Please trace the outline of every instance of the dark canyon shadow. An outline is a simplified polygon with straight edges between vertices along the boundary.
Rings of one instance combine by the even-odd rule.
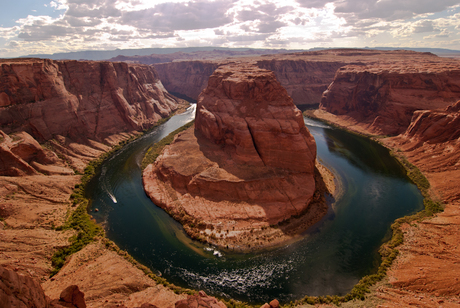
[[[337,129],[329,129],[324,131],[327,137],[326,140],[329,151],[337,155],[346,159],[349,163],[366,172],[381,174],[397,179],[408,179],[405,172],[400,163],[389,154],[389,150],[371,139],[366,138]],[[355,149],[352,153],[350,149]]]

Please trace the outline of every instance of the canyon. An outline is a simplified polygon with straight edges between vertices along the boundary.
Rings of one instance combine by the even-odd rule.
[[[87,163],[110,149],[112,145],[137,134],[177,108],[179,101],[165,91],[176,92],[194,99],[207,87],[209,76],[219,67],[226,65],[247,66],[254,65],[262,69],[270,69],[297,105],[320,106],[311,113],[316,117],[345,128],[372,136],[407,159],[424,173],[431,185],[431,194],[445,203],[445,210],[431,218],[402,225],[404,241],[386,279],[375,287],[368,297],[375,300],[382,307],[438,306],[453,307],[460,305],[460,284],[458,280],[460,252],[458,244],[460,237],[458,134],[458,102],[460,98],[460,61],[431,54],[406,51],[386,51],[338,49],[322,51],[264,56],[177,62],[155,64],[155,69],[141,64],[110,62],[33,60],[29,59],[3,60],[0,93],[1,154],[0,199],[1,233],[0,264],[7,269],[39,280],[49,298],[58,298],[61,290],[76,283],[85,294],[88,307],[103,307],[111,305],[139,306],[147,301],[159,307],[168,307],[187,297],[153,281],[119,254],[109,249],[102,240],[98,240],[72,256],[64,268],[54,278],[48,278],[51,268],[50,257],[56,249],[68,245],[68,238],[76,233],[72,230],[58,231],[53,227],[63,224],[72,206],[69,198]],[[344,305],[353,306],[353,302]]]
[[[65,268],[51,278],[51,257],[55,251],[69,245],[69,238],[76,235],[76,230],[60,228],[75,209],[70,197],[80,180],[88,162],[99,157],[121,142],[138,135],[179,108],[184,102],[172,96],[164,89],[153,68],[143,65],[120,63],[84,61],[58,61],[34,59],[0,60],[2,70],[0,88],[0,218],[0,263],[3,269],[18,274],[31,277],[42,284],[46,295],[53,299],[58,298],[61,292],[70,285],[78,284],[86,295],[86,303],[91,307],[100,307],[130,301],[139,306],[146,301],[146,294],[153,293],[157,297],[148,296],[149,300],[161,307],[172,305],[178,300],[186,298],[153,281],[122,256],[98,239],[72,256]]]
[[[148,166],[143,173],[144,188],[152,201],[182,223],[187,233],[191,236],[219,247],[239,251],[252,250],[282,243],[294,235],[273,227],[295,216],[303,216],[303,230],[317,222],[328,211],[325,202],[312,202],[316,190],[315,175],[316,145],[313,137],[305,126],[301,112],[295,106],[285,89],[277,82],[273,72],[253,66],[228,65],[220,66],[209,78],[208,85],[198,98],[195,125],[176,137],[173,143],[165,148],[154,164]]]

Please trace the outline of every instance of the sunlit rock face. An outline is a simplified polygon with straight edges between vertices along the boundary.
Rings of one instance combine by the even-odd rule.
[[[379,62],[356,65],[347,65],[338,70],[333,81],[323,95],[320,108],[330,113],[351,118],[372,133],[384,135],[396,135],[404,132],[410,124],[412,116],[415,110],[443,109],[455,102],[460,96],[460,65],[448,59],[441,59],[434,55],[403,51],[393,53],[393,59]],[[406,58],[411,55],[413,59]]]
[[[83,141],[88,138],[98,141],[102,141],[114,134],[147,128],[177,109],[178,101],[165,90],[157,76],[153,67],[145,65],[105,62],[81,61],[56,61],[45,59],[13,59],[1,61],[0,92],[0,125],[6,134],[22,130],[27,132],[40,142],[52,139],[57,135],[69,137],[76,141]]]
[[[16,176],[31,175],[39,173],[61,175],[74,174],[72,168],[81,172],[89,161],[107,151],[113,145],[154,125],[159,120],[168,116],[179,107],[179,100],[168,93],[162,85],[153,67],[145,65],[105,62],[81,61],[56,61],[45,59],[8,59],[0,61],[0,175]],[[46,143],[45,149],[40,144]]]
[[[315,176],[316,142],[305,126],[301,112],[295,106],[285,90],[279,83],[272,72],[253,66],[232,64],[218,68],[210,78],[207,88],[199,95],[195,126],[177,136],[174,142],[163,151],[154,165],[150,165],[144,172],[144,187],[154,203],[164,208],[180,221],[193,220],[193,225],[211,226],[233,231],[225,234],[226,241],[206,238],[206,232],[202,232],[201,239],[223,246],[252,229],[266,227],[307,211],[315,190]],[[315,221],[326,213],[322,211],[311,211]],[[189,235],[199,236],[190,229]]]

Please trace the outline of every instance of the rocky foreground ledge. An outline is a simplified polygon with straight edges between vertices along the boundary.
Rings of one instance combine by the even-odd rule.
[[[323,193],[315,193],[317,186],[325,187],[315,166],[316,143],[304,123],[302,115],[272,72],[253,66],[230,64],[217,69],[209,79],[208,86],[199,96],[195,126],[178,135],[173,143],[165,149],[154,164],[150,165],[144,170],[143,179],[145,190],[154,203],[163,208],[184,225],[186,232],[193,237],[220,247],[241,251],[264,248],[285,242],[321,219],[327,213],[327,205],[321,200]]]

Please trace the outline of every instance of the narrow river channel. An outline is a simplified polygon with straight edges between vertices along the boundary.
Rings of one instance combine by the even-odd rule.
[[[305,119],[306,124],[316,139],[319,160],[333,171],[338,177],[342,194],[333,204],[330,213],[323,221],[310,229],[302,240],[281,248],[256,254],[233,254],[217,251],[213,248],[193,241],[186,237],[180,225],[149,200],[143,191],[140,166],[144,154],[148,147],[194,118],[194,105],[186,113],[175,116],[152,132],[129,144],[104,163],[100,173],[89,185],[88,196],[91,201],[91,213],[96,220],[105,226],[108,238],[112,240],[122,249],[126,250],[135,258],[176,285],[203,290],[209,294],[229,297],[254,303],[263,303],[276,298],[282,303],[301,298],[306,295],[343,295],[349,292],[361,277],[374,271],[380,262],[378,249],[384,239],[389,236],[389,227],[395,219],[422,209],[422,197],[417,188],[406,178],[404,170],[385,148],[372,141],[310,119]]]

